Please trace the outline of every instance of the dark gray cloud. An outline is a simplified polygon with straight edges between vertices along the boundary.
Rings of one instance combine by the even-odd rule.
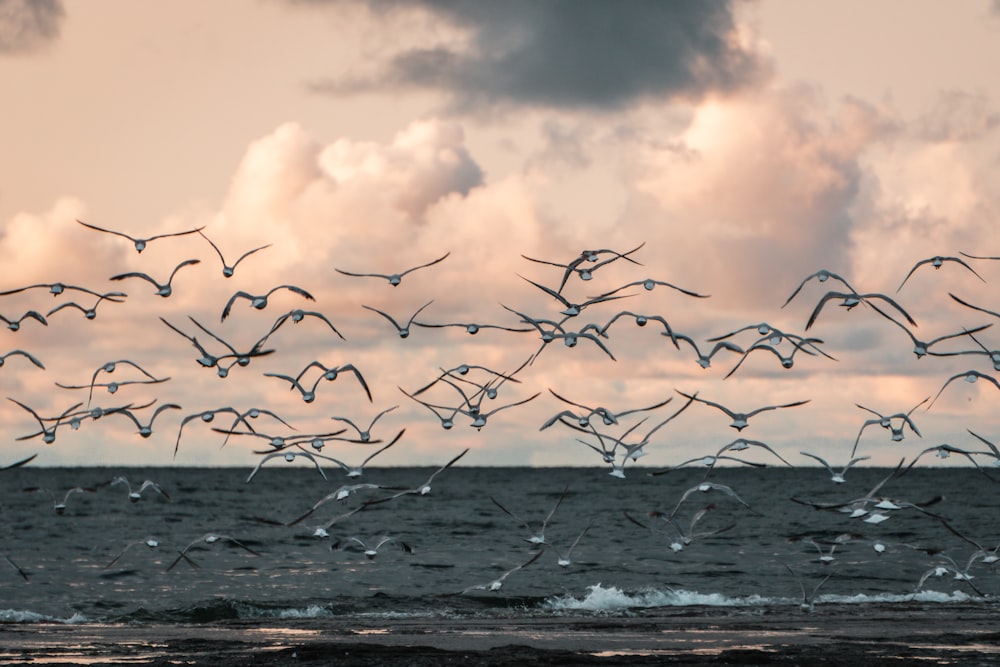
[[[768,69],[761,57],[737,43],[733,1],[724,0],[369,0],[368,5],[376,14],[407,9],[423,9],[447,24],[469,30],[469,48],[461,50],[442,46],[407,50],[391,55],[375,76],[328,80],[314,84],[317,90],[342,93],[408,86],[425,89],[439,89],[451,93],[454,107],[467,110],[514,104],[560,108],[617,109],[643,100],[668,97],[697,98],[707,93],[735,90],[759,79]],[[311,5],[341,3],[312,0]]]
[[[59,34],[60,25],[65,13],[61,0],[0,0],[0,55],[31,52],[54,40]]]

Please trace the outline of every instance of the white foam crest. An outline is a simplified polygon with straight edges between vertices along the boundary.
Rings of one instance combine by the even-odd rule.
[[[755,595],[744,598],[734,598],[718,593],[703,593],[681,589],[649,589],[633,593],[627,593],[616,587],[605,587],[599,583],[588,587],[588,593],[582,598],[576,598],[571,595],[560,596],[548,599],[544,603],[548,608],[559,611],[564,610],[613,611],[632,608],[643,608],[673,606],[760,606],[774,603],[774,599]]]
[[[308,619],[331,616],[330,610],[325,607],[318,605],[311,605],[303,609],[301,608],[291,608],[279,610],[276,615],[278,619]]]
[[[67,618],[60,618],[26,610],[6,609],[0,611],[0,623],[50,623],[79,624],[91,622],[90,620],[78,612]]]

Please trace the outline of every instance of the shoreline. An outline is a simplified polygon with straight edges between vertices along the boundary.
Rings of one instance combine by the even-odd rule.
[[[456,664],[507,665],[585,664],[604,665],[813,664],[818,665],[857,664],[893,658],[965,665],[988,665],[1000,660],[1000,632],[995,625],[996,609],[960,605],[902,610],[890,605],[861,614],[845,606],[826,605],[811,614],[784,611],[753,614],[724,612],[649,610],[627,616],[582,615],[521,619],[379,619],[333,618],[226,622],[209,625],[179,624],[0,624],[0,664],[63,665],[67,664],[228,665],[336,664],[341,665],[395,664],[424,665]]]

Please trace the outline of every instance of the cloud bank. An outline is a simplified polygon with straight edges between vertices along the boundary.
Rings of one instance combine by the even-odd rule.
[[[0,55],[10,55],[33,52],[41,48],[58,37],[61,24],[65,14],[61,0],[0,0]]]

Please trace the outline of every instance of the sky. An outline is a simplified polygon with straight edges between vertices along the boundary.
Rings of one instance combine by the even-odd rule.
[[[0,292],[54,282],[128,294],[120,303],[101,301],[92,320],[70,307],[0,332],[0,354],[23,349],[44,364],[9,355],[0,370],[0,466],[37,454],[31,465],[255,465],[272,437],[328,433],[386,412],[370,431],[385,444],[404,428],[404,435],[371,465],[441,465],[469,447],[463,466],[604,465],[591,436],[547,421],[572,403],[621,412],[671,402],[599,430],[634,442],[687,403],[681,392],[742,412],[800,401],[805,404],[761,412],[738,434],[722,411],[698,400],[651,435],[641,466],[661,469],[717,452],[738,436],[763,442],[796,466],[815,464],[802,450],[843,466],[854,452],[868,465],[893,465],[942,444],[982,451],[970,431],[1000,443],[1000,392],[987,354],[916,357],[907,329],[923,341],[998,322],[956,300],[999,312],[1000,261],[965,256],[1000,257],[1000,3],[987,1],[629,2],[566,0],[456,3],[439,0],[233,0],[136,3],[119,0],[0,0],[0,86],[6,92],[0,124]],[[604,250],[589,282],[570,272],[560,295],[575,304],[648,278],[708,296],[700,299],[667,286],[631,285],[562,324],[571,332],[606,324],[620,311],[658,317],[708,351],[708,340],[760,322],[794,335],[816,337],[825,355],[797,353],[789,369],[766,349],[742,355],[723,350],[703,369],[684,340],[675,347],[656,320],[641,328],[626,314],[598,337],[547,343],[514,312],[559,321],[563,306],[541,287],[558,290],[567,265],[588,268],[583,250]],[[464,378],[481,382],[521,369],[480,405],[490,415],[481,430],[460,413],[447,431],[431,410],[408,396],[463,363],[481,367]],[[275,350],[220,378],[176,328],[222,354],[197,324],[247,350],[294,308],[322,313],[344,338],[315,316],[283,324],[262,347]],[[143,422],[165,404],[145,439],[123,413],[58,426],[54,443],[45,444],[26,405],[47,420],[87,401],[89,383],[124,382],[114,391],[95,385],[90,408],[154,405],[134,413]],[[96,299],[78,291],[58,296],[41,287],[0,296],[0,315],[12,319],[74,300],[89,308]],[[222,436],[232,417],[203,422],[197,414],[222,407],[270,409],[295,430],[263,415],[249,422],[260,435]],[[312,361],[341,370],[333,382],[319,381],[311,403],[278,375],[295,376]],[[865,303],[849,310],[825,294],[846,289],[836,279],[803,281],[820,270],[832,271],[898,321],[890,321]],[[157,238],[139,254],[127,238],[85,227],[76,221],[141,238],[200,229],[231,263],[254,248],[227,279],[219,256],[199,233]],[[936,343],[935,352],[1000,348],[1000,328],[990,329]],[[885,415],[908,412],[919,430],[894,443],[864,407]],[[416,319],[426,324],[491,324],[530,331],[413,326],[405,339],[376,309],[404,321],[427,303]],[[426,402],[455,407],[474,385],[454,380],[419,394]],[[320,452],[355,465],[374,451],[373,446],[330,440]],[[140,277],[111,277],[138,271],[161,281],[176,271],[169,298]],[[762,447],[729,454],[769,465],[783,465]],[[262,310],[235,294],[261,295],[282,284],[307,291],[276,290]],[[400,284],[346,273],[397,273],[441,259],[404,275]],[[919,465],[969,465],[961,455],[939,460],[932,449]],[[746,350],[761,337],[749,329],[727,339]],[[970,369],[988,376],[972,384],[961,378]],[[350,368],[357,369],[371,390],[370,402]],[[935,270],[931,257],[954,257]],[[887,296],[918,324],[911,327]]]

